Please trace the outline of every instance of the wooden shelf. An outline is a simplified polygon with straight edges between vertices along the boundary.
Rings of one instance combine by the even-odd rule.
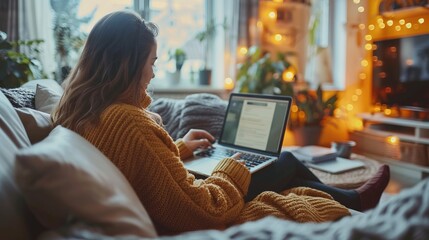
[[[427,15],[429,12],[429,3],[428,5],[422,6],[412,7],[408,7],[395,10],[389,11],[380,12],[380,16],[381,15],[388,18],[407,18],[420,16]]]
[[[405,141],[425,144],[429,144],[429,121],[422,121],[407,119],[399,118],[387,117],[381,114],[375,114],[363,113],[358,115],[360,117],[365,121],[365,127],[364,131],[368,132],[382,136],[386,136],[395,135],[400,139]]]

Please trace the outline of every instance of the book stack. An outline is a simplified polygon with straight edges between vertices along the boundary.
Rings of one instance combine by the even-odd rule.
[[[300,147],[291,151],[295,156],[297,158],[302,161],[312,163],[318,163],[322,162],[335,160],[337,157],[337,151],[333,149],[314,145],[310,145],[306,146]]]

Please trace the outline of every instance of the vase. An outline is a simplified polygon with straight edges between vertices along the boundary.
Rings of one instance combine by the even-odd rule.
[[[200,69],[199,76],[199,81],[200,85],[210,85],[211,83],[211,76],[212,72],[211,69],[202,69],[201,71]]]
[[[313,126],[307,126],[297,127],[292,130],[295,142],[295,145],[299,146],[314,145],[318,145],[322,131],[322,127],[320,126],[317,125]]]
[[[167,72],[167,77],[169,80],[171,85],[179,85],[181,77],[181,73],[180,71],[176,71],[174,72]]]

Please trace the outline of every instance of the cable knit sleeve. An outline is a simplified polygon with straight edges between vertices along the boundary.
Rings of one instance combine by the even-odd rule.
[[[185,160],[193,156],[193,152],[185,145],[182,139],[179,139],[175,141],[175,143],[179,150],[181,160]]]
[[[243,196],[247,191],[250,181],[250,172],[242,165],[231,158],[223,159],[215,169],[212,176],[204,180],[198,180],[185,169],[179,155],[179,149],[165,130],[153,121],[143,110],[126,105],[117,105],[109,108],[103,113],[100,126],[87,129],[82,135],[101,150],[122,172],[126,176],[151,217],[160,234],[174,233],[200,229],[222,229],[235,220],[244,206]]]

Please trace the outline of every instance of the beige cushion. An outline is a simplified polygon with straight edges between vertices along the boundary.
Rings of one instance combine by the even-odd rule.
[[[14,108],[20,118],[23,125],[32,144],[36,143],[42,140],[47,137],[50,132],[53,128],[53,125],[49,114],[29,108]]]
[[[58,103],[61,97],[63,92],[62,91],[58,91],[54,88],[52,88],[38,84],[37,84],[36,88],[35,101],[35,106],[36,110],[37,110],[50,114],[54,109]]]
[[[39,221],[46,227],[50,229],[61,227],[77,222],[81,222],[100,229],[103,234],[112,236],[130,234],[145,237],[156,237],[156,232],[150,218],[126,179],[121,173],[100,151],[79,135],[58,125],[45,139],[29,148],[21,150],[17,153],[16,174],[17,182],[23,193],[28,205]]]
[[[22,147],[29,146],[30,142],[27,135],[26,136],[26,131],[19,117],[13,107],[9,101],[1,91],[0,93],[0,127],[14,144],[19,148]]]
[[[56,81],[52,79],[33,79],[35,80],[31,80],[23,84],[20,88],[23,88],[31,90],[36,91],[36,86],[39,85],[49,88],[58,93],[61,93],[62,95],[63,89],[60,84]]]

